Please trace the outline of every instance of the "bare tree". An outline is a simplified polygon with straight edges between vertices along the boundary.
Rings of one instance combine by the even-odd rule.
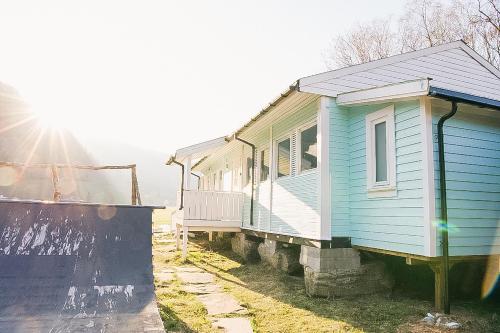
[[[333,52],[326,57],[330,62],[327,66],[333,66],[337,64],[341,66],[349,66],[355,64],[367,62],[390,56],[397,51],[395,48],[396,40],[395,35],[392,33],[389,20],[376,20],[366,24],[359,24],[355,27],[346,35],[337,37],[333,43]]]
[[[364,24],[359,24],[345,34],[334,39],[332,45],[326,57],[326,63],[329,68],[337,68],[379,59],[396,54],[420,49],[458,40],[462,40],[479,53],[495,66],[500,67],[500,28],[499,0],[455,0],[450,4],[444,4],[439,0],[408,0],[404,14],[398,19],[395,30],[391,29],[391,20],[377,20]]]

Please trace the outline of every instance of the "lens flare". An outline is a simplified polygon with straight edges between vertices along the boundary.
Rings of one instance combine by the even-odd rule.
[[[442,220],[437,220],[433,221],[433,226],[436,227],[438,231],[442,231],[447,230],[448,232],[448,234],[455,234],[460,232],[460,228],[456,225],[452,223],[446,223]]]
[[[500,256],[490,256],[487,263],[486,270],[482,285],[481,296],[483,299],[486,298],[493,293],[494,290],[499,287],[500,283]]]
[[[112,206],[107,206],[101,205],[103,206],[99,206],[98,211],[98,216],[103,220],[109,220],[115,216],[117,211],[116,207]]]
[[[10,186],[14,184],[20,178],[16,169],[12,167],[0,167],[0,186]]]

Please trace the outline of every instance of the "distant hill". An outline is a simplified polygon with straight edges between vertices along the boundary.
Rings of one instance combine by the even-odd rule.
[[[136,164],[139,187],[143,204],[160,205],[175,205],[179,169],[165,166],[166,154],[139,148],[124,144],[104,140],[81,142],[68,131],[56,131],[43,128],[14,88],[0,82],[0,161],[22,163],[74,164],[87,165]],[[130,171],[88,171],[64,170],[59,174],[63,200],[127,204],[131,202],[131,182]],[[53,188],[50,170],[44,169],[0,168],[0,197],[27,199],[52,200]]]
[[[176,195],[179,184],[180,171],[179,168],[164,165],[168,156],[164,153],[146,149],[118,142],[98,140],[86,140],[82,142],[88,151],[92,152],[92,156],[98,164],[137,164],[137,175],[142,202],[144,204],[173,206],[176,202]],[[123,174],[122,172],[109,172],[109,179],[120,193],[125,193],[130,196],[130,173]]]

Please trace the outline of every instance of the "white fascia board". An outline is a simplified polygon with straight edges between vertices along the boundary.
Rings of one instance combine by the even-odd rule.
[[[374,103],[375,102],[419,96],[424,96],[428,94],[429,90],[429,79],[420,79],[418,80],[408,81],[401,83],[393,84],[374,88],[359,90],[352,92],[339,94],[336,101],[337,105],[345,106],[350,105]]]
[[[225,137],[221,137],[211,140],[207,141],[197,144],[182,148],[177,150],[175,156],[178,161],[181,161],[187,157],[191,157],[193,159],[199,158],[203,157],[207,155],[212,151],[226,144]]]

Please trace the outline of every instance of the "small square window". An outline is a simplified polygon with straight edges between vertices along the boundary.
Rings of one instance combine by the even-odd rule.
[[[371,113],[366,116],[366,154],[367,188],[369,192],[381,192],[373,196],[394,196],[396,193],[396,168],[395,145],[394,108],[394,106],[390,106],[376,112]]]
[[[277,178],[291,175],[291,149],[290,138],[288,138],[279,142],[278,142],[277,146],[278,150],[277,159]]]
[[[317,147],[317,124],[304,130],[300,134],[300,143],[301,147],[300,154],[300,171],[304,171],[316,168],[317,166],[317,154],[318,156]]]

